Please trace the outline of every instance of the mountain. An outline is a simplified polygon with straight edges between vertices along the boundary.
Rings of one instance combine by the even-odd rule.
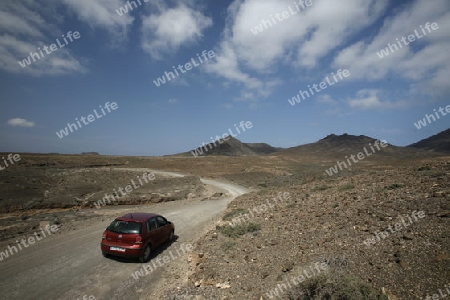
[[[270,154],[281,150],[284,148],[277,148],[270,145],[266,143],[242,143],[245,145],[249,148],[254,152],[260,154]]]
[[[347,156],[356,155],[361,152],[367,152],[375,155],[380,158],[406,159],[440,155],[439,153],[450,153],[450,129],[406,147],[400,147],[389,144],[385,147],[375,146],[377,139],[363,135],[358,136],[346,134],[339,135],[331,134],[316,142],[289,148],[277,148],[265,143],[244,143],[232,137],[220,144],[219,142],[207,144],[203,146],[190,151],[178,154],[175,156],[210,156],[214,155],[239,156],[275,155],[293,157],[312,157],[322,159],[343,159]]]
[[[323,159],[343,159],[345,156],[356,155],[360,152],[366,151],[385,158],[411,158],[423,155],[423,151],[419,151],[416,149],[395,146],[390,144],[385,147],[378,146],[380,149],[375,146],[377,139],[362,135],[357,136],[347,134],[339,135],[331,134],[326,137],[316,142],[286,149],[275,154],[278,155],[319,157]]]
[[[430,151],[435,152],[450,153],[450,128],[430,137],[410,145],[406,147],[408,147]]]
[[[185,156],[187,155],[200,156],[223,155],[226,156],[253,156],[270,154],[279,151],[280,148],[275,148],[268,144],[264,143],[243,143],[237,139],[233,137],[229,136],[229,139],[225,140],[221,143],[218,142],[206,144],[206,145],[184,153],[178,154]]]

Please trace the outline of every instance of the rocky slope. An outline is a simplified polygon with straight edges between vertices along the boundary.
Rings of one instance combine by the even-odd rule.
[[[441,132],[428,138],[422,140],[416,143],[409,145],[408,147],[419,149],[427,150],[430,151],[446,153],[450,153],[450,129]]]
[[[270,299],[269,293],[318,263],[325,263],[329,268],[307,285],[293,285],[279,292],[282,299],[325,299],[321,297],[313,297],[311,293],[327,293],[345,295],[347,297],[331,299],[388,299],[419,299],[444,288],[450,277],[450,161],[400,168],[394,167],[370,170],[366,173],[345,178],[321,179],[291,187],[286,186],[264,192],[245,195],[231,202],[222,222],[197,243],[196,254],[191,257],[191,275],[189,284],[178,291],[167,292],[166,299]],[[248,218],[241,219],[241,227],[233,229],[229,222],[255,208],[262,210],[261,205],[274,202],[280,192],[291,194],[291,199]],[[337,272],[339,278],[345,278],[345,289],[341,283],[332,285],[332,279]],[[359,289],[373,291],[373,297],[354,294]],[[369,246],[364,242],[375,236],[375,243]],[[381,231],[388,231],[390,235],[380,235]],[[394,232],[389,232],[389,226],[395,226]],[[416,217],[421,210],[424,218]],[[396,225],[406,219],[406,225]]]

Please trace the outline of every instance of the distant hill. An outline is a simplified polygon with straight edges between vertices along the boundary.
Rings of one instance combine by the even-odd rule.
[[[249,148],[254,152],[260,154],[270,154],[281,150],[284,148],[277,148],[270,145],[266,143],[242,143]]]
[[[430,151],[435,152],[450,153],[450,129],[441,132],[437,134],[410,145],[408,147]]]
[[[412,148],[400,147],[389,144],[389,146],[384,148],[380,147],[381,151],[373,146],[376,140],[377,139],[362,135],[356,136],[347,134],[339,135],[331,134],[326,137],[316,142],[286,149],[277,153],[276,155],[297,156],[311,156],[325,158],[342,159],[347,156],[361,152],[366,148],[369,153],[374,153],[380,156],[396,158],[411,158],[423,155],[423,151],[418,151]],[[373,152],[370,147],[370,143],[374,148],[375,152]]]
[[[182,153],[177,155],[187,156],[185,155],[204,156],[220,155],[229,156],[253,156],[270,154],[279,151],[280,148],[275,148],[268,144],[264,143],[243,143],[237,139],[233,137],[229,137],[229,139],[225,141],[221,144],[218,142],[206,144],[205,146],[197,148],[188,152]],[[192,154],[195,153],[196,155]]]
[[[244,143],[232,137],[220,144],[219,142],[207,144],[191,151],[178,154],[175,156],[210,156],[214,155],[233,156],[248,156],[269,155],[302,157],[311,157],[325,159],[344,159],[345,156],[356,155],[360,152],[364,152],[364,147],[370,153],[374,154],[381,158],[405,159],[428,156],[436,156],[440,153],[450,153],[450,129],[439,134],[406,147],[401,147],[388,144],[388,147],[378,149],[374,146],[377,139],[363,135],[358,136],[346,134],[339,135],[331,134],[316,142],[289,148],[277,148],[265,143]],[[370,146],[374,147],[375,152],[371,150]]]
[[[97,152],[82,152],[81,155],[101,155]]]

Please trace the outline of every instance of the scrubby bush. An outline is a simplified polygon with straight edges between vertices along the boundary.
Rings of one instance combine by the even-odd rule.
[[[292,300],[324,300],[322,299],[331,300],[388,300],[387,296],[376,290],[368,284],[361,281],[361,280],[348,276],[344,276],[340,273],[330,272],[332,273],[321,274],[306,280],[289,293],[288,297]]]
[[[236,216],[242,213],[247,212],[247,210],[240,208],[235,208],[225,214],[223,218],[223,220],[230,220],[234,218]]]
[[[236,238],[245,234],[248,233],[259,231],[261,229],[261,225],[260,224],[252,223],[248,223],[246,224],[242,224],[234,226],[220,226],[217,228],[219,232],[226,236],[233,238]]]
[[[332,187],[325,185],[320,185],[315,187],[312,189],[312,193],[313,192],[326,190]]]
[[[394,183],[396,184],[393,184],[387,187],[388,190],[392,190],[400,188],[404,187],[402,186],[404,185],[400,184]]]

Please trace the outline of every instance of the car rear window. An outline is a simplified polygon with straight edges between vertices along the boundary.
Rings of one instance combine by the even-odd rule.
[[[118,233],[131,234],[142,234],[141,223],[135,222],[131,222],[118,220],[114,220],[108,227],[107,229],[114,232]]]

